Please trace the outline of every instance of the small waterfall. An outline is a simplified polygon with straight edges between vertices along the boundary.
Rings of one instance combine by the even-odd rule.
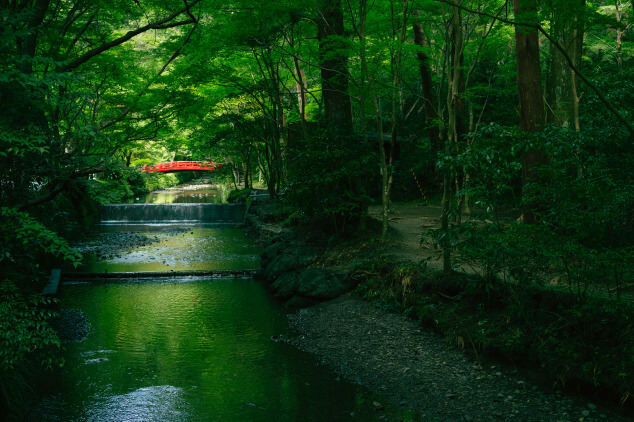
[[[246,208],[244,204],[199,204],[179,203],[177,204],[124,204],[102,205],[100,209],[101,213],[101,221],[105,223],[112,223],[123,222],[127,223],[168,222],[184,221],[199,222],[231,223],[239,224],[244,222]]]

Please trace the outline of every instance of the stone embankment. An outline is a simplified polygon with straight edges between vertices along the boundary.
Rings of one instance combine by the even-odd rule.
[[[333,299],[352,289],[353,283],[347,272],[343,270],[334,268],[319,268],[310,266],[315,260],[319,253],[316,248],[306,245],[286,234],[280,234],[269,240],[261,255],[261,261],[262,269],[257,273],[257,277],[265,281],[273,293],[289,308],[301,308],[313,305],[319,302]]]

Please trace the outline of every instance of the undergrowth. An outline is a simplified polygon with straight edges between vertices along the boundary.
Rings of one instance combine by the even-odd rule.
[[[368,259],[355,270],[354,277],[358,283],[357,292],[364,298],[389,311],[402,313],[441,333],[447,341],[474,354],[476,359],[486,356],[512,363],[515,367],[532,371],[537,370],[545,378],[565,389],[578,391],[608,398],[618,397],[620,404],[632,405],[631,395],[634,390],[634,329],[634,308],[631,303],[590,296],[580,297],[567,291],[535,286],[520,286],[463,274],[446,277],[430,271],[423,265],[391,261],[384,257],[380,259]]]

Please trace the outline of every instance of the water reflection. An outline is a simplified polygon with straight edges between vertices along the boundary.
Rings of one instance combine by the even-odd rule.
[[[215,185],[198,181],[187,184],[179,185],[175,187],[167,188],[159,190],[137,197],[128,199],[126,203],[149,204],[189,203],[226,203],[226,199],[224,191]]]
[[[145,421],[181,421],[191,420],[191,415],[188,411],[186,402],[182,396],[182,389],[171,386],[152,386],[138,389],[129,393],[107,398],[97,406],[90,408],[82,420],[98,422]]]
[[[270,337],[288,332],[285,315],[271,303],[262,285],[250,279],[212,280],[156,282],[148,283],[73,285],[64,286],[62,301],[65,307],[82,308],[91,322],[92,329],[85,342],[69,345],[64,370],[48,388],[49,395],[40,412],[44,421],[267,421],[397,420],[405,416],[398,408],[388,408],[385,413],[375,413],[372,403],[376,398],[358,386],[335,380],[335,376],[316,365],[312,358],[287,345],[274,342]]]
[[[274,342],[271,337],[289,333],[285,314],[269,297],[263,285],[251,279],[200,279],[170,278],[169,280],[153,279],[136,282],[63,284],[61,302],[63,307],[82,310],[92,327],[84,342],[68,344],[65,356],[66,365],[42,386],[43,399],[32,419],[46,421],[317,421],[392,421],[413,419],[394,405],[376,413],[372,401],[386,402],[363,388],[343,381],[316,363],[312,357],[286,344]],[[242,229],[212,224],[191,224],[183,222],[179,225],[153,224],[102,224],[98,236],[78,245],[85,257],[81,272],[109,272],[254,269],[259,267],[258,251]],[[150,203],[162,200],[159,193],[146,199]],[[200,201],[200,190],[190,196]],[[173,202],[180,198],[170,193]]]

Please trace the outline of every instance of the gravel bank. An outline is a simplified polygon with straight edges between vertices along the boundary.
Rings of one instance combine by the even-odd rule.
[[[348,295],[298,312],[289,316],[290,324],[298,335],[277,340],[292,344],[319,357],[324,364],[343,376],[388,397],[393,402],[419,413],[423,421],[541,421],[545,422],[566,421],[634,421],[632,417],[625,415],[621,409],[609,407],[580,398],[545,391],[523,379],[519,375],[490,364],[483,367],[476,364],[464,354],[443,342],[442,338],[403,316],[383,311],[364,301]]]

